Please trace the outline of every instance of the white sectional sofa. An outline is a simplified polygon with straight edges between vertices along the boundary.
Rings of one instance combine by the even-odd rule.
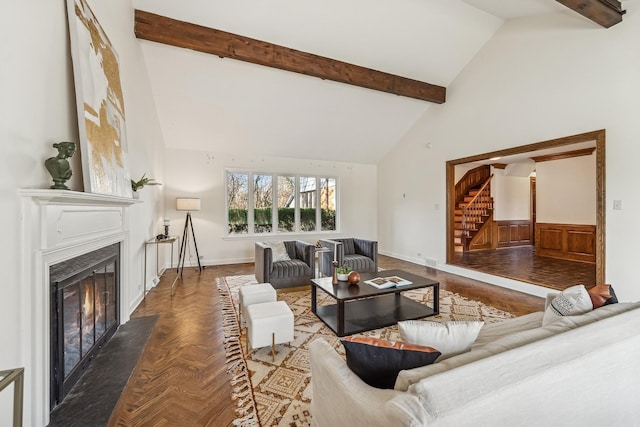
[[[427,426],[510,426],[640,426],[640,303],[620,303],[605,306],[581,315],[564,317],[546,326],[542,326],[543,312],[536,313],[484,326],[470,351],[426,366],[400,372],[393,390],[373,388],[366,384],[348,368],[344,359],[325,340],[319,339],[310,344],[313,396],[311,406],[313,427],[360,426],[372,427]]]

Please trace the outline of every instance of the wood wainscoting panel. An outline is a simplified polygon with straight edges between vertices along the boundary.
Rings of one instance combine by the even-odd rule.
[[[492,249],[494,244],[493,233],[492,221],[488,220],[481,228],[469,244],[468,250],[471,251],[483,250]]]
[[[536,255],[569,260],[587,262],[592,263],[596,263],[596,225],[563,224],[537,223],[535,229]]]
[[[500,220],[495,222],[495,229],[497,234],[496,238],[497,246],[498,248],[515,246],[532,245],[532,220]]]

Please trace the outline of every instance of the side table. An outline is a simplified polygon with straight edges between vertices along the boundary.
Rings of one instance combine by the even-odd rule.
[[[156,274],[159,275],[158,269],[159,257],[158,253],[160,244],[171,244],[171,260],[170,267],[173,268],[174,243],[178,240],[178,236],[170,236],[164,239],[158,239],[154,238],[146,241],[144,247],[145,247],[144,260],[144,288],[143,299],[146,297],[147,291],[146,285],[147,281],[147,249],[149,245],[155,245],[156,249]]]
[[[316,247],[315,250],[317,261],[316,266],[317,264],[317,269],[315,277],[318,278],[323,277],[323,273],[322,272],[324,265],[324,258],[321,254],[331,252],[331,249],[326,247]]]

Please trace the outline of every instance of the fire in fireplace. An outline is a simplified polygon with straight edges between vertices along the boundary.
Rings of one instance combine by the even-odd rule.
[[[120,245],[117,243],[54,265],[50,267],[51,297],[51,391],[50,408],[52,409],[61,402],[88,367],[92,359],[117,330],[119,311],[118,302]]]

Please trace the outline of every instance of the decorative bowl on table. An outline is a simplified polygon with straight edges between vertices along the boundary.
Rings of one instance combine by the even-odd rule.
[[[338,273],[337,276],[339,281],[347,281],[349,276],[349,273]]]

